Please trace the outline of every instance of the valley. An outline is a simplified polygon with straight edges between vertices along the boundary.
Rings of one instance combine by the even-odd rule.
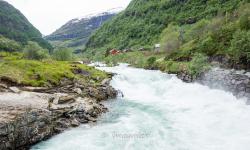
[[[119,7],[77,18],[73,18],[49,35],[44,36],[25,16],[22,12],[6,1],[0,0],[0,146],[0,150],[30,149],[35,150],[52,150],[57,149],[64,150],[77,149],[106,150],[113,149],[184,150],[249,150],[250,133],[246,130],[249,125],[250,83],[250,6],[249,0],[147,0],[131,0],[125,8]],[[63,9],[64,1],[57,9]],[[105,7],[96,2],[97,7]]]

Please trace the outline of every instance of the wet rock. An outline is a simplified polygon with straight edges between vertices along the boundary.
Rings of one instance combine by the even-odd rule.
[[[21,87],[20,89],[24,91],[35,92],[44,92],[49,89],[46,87]]]
[[[58,104],[72,103],[76,101],[75,96],[74,95],[71,95],[67,96],[63,96],[58,99]]]
[[[213,68],[208,72],[204,73],[202,76],[197,79],[197,82],[204,84],[212,88],[220,89],[225,90],[231,92],[236,96],[240,98],[242,97],[246,97],[249,101],[250,99],[250,76],[246,75],[249,74],[250,74],[250,73],[245,71],[246,70],[239,70],[239,71],[232,69]]]
[[[118,92],[119,91],[116,91],[113,87],[109,86],[107,87],[105,88],[107,89],[104,89],[106,92],[109,99],[114,98],[117,96]]]
[[[10,90],[15,93],[20,93],[21,91],[22,90],[18,90],[20,89],[16,87],[9,87]]]
[[[115,89],[110,86],[106,86],[97,88],[89,87],[87,91],[87,92],[89,95],[89,96],[94,98],[98,100],[99,101],[109,99],[114,98],[116,97],[118,93]]]
[[[0,88],[4,88],[7,89],[8,87],[6,84],[0,83]]]
[[[90,76],[90,73],[88,71],[78,68],[76,69],[74,69],[73,72],[75,74],[77,74],[85,76]]]
[[[82,90],[79,88],[74,88],[73,91],[78,94],[81,95],[82,94]]]
[[[80,123],[78,120],[74,119],[71,121],[71,126],[73,127],[77,127],[81,124]]]
[[[101,85],[106,86],[110,84],[111,79],[104,79],[101,83]]]
[[[177,77],[183,81],[189,83],[193,82],[193,77],[189,74],[185,72],[181,72],[177,74]]]

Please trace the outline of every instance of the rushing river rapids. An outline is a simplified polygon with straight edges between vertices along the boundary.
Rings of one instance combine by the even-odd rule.
[[[151,71],[140,69],[131,68],[126,66],[119,66],[117,67],[102,67],[101,69],[118,74],[112,79],[112,86],[121,91],[125,95],[109,102],[107,102],[110,112],[106,113],[95,125],[82,125],[81,127],[69,130],[46,141],[36,145],[31,149],[36,150],[104,150],[186,150],[250,150],[250,106],[245,104],[244,99],[237,99],[230,93],[219,90],[214,90],[202,85],[194,83],[188,84],[183,82],[172,75],[163,74],[159,71]]]

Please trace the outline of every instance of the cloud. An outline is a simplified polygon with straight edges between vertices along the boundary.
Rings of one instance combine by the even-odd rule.
[[[5,0],[7,1],[13,5],[23,13],[33,25],[39,29],[44,35],[47,35],[51,33],[68,21],[74,18],[79,17],[93,13],[103,12],[112,8],[121,7],[126,7],[129,3],[132,0]]]

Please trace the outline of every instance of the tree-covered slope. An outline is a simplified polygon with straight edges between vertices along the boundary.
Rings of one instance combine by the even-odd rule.
[[[69,47],[74,49],[75,50],[79,50],[84,48],[87,41],[92,33],[97,29],[105,22],[109,20],[118,13],[114,12],[102,12],[104,13],[90,15],[79,18],[73,19],[68,22],[60,28],[50,35],[45,37],[48,40],[56,47]]]
[[[5,1],[1,0],[0,1],[0,35],[19,42],[26,45],[27,41],[34,41],[38,43],[43,47],[48,49],[52,49],[51,45],[45,40],[43,39],[41,34],[26,18],[21,12]]]
[[[121,53],[117,55],[109,55],[107,52],[104,56],[102,49],[91,50],[86,53],[89,58],[106,61],[109,64],[115,64],[121,62],[125,62],[140,67],[159,69],[165,72],[179,74],[188,74],[195,78],[212,65],[228,68],[241,69],[250,70],[250,1],[242,1],[238,3],[233,3],[236,1],[230,1],[230,5],[223,6],[223,8],[218,11],[215,16],[207,17],[197,20],[189,19],[186,23],[175,21],[170,22],[166,28],[160,33],[157,42],[161,43],[159,49],[154,49],[153,46],[147,51],[136,51],[139,49],[134,49],[134,52]],[[224,9],[228,11],[220,11]],[[200,13],[204,13],[201,10]]]
[[[119,49],[127,48],[152,46],[154,43],[159,42],[159,38],[163,30],[167,27],[170,22],[175,22],[180,25],[191,24],[205,18],[210,18],[217,15],[218,13],[225,14],[226,12],[230,12],[236,9],[242,0],[133,0],[129,5],[126,10],[118,15],[113,19],[104,24],[103,26],[92,35],[86,45],[87,49],[85,50],[89,52],[95,49],[116,48],[121,48]]]

